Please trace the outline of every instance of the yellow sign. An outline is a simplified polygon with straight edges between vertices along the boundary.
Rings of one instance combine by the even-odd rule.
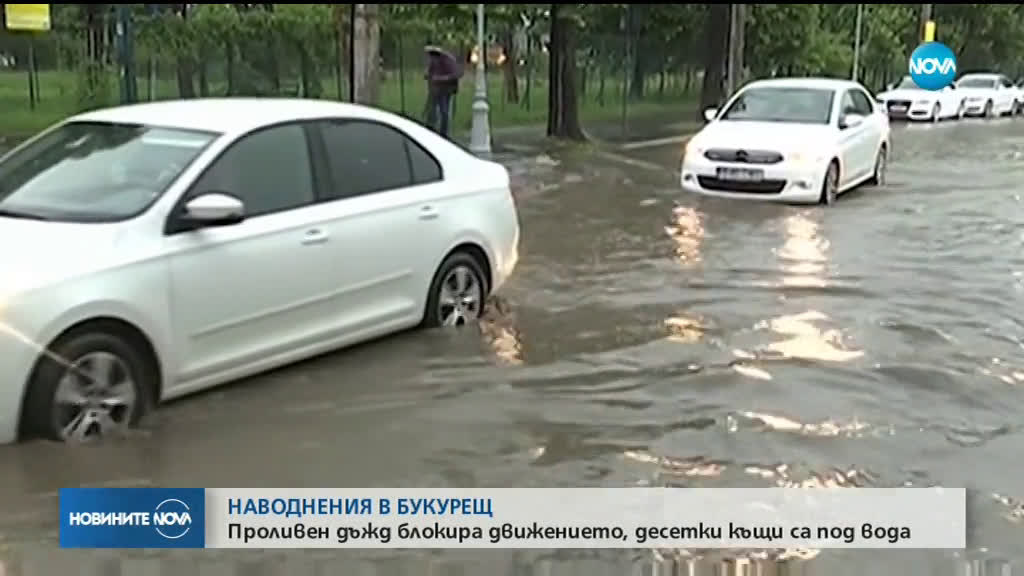
[[[936,26],[934,21],[928,21],[925,23],[924,34],[924,42],[935,42],[935,30]]]
[[[51,29],[50,4],[5,4],[5,9],[6,29],[14,31],[47,31]]]

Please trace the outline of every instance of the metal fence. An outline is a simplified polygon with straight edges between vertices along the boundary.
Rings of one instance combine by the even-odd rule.
[[[76,111],[132,100],[142,101],[209,96],[290,96],[349,100],[353,59],[351,5],[299,5],[295,11],[280,5],[159,5],[180,11],[157,12],[136,6],[126,21],[113,5],[95,12],[83,5],[53,5],[53,30],[39,35],[0,32],[0,104],[7,118],[0,121],[0,132],[28,133]],[[624,26],[609,33],[577,34],[576,59],[580,117],[586,129],[612,138],[646,122],[661,125],[693,119],[700,78],[692,52],[685,62],[658,42]],[[426,99],[424,45],[439,44],[457,56],[465,70],[454,106],[453,125],[457,131],[469,129],[474,85],[474,20],[471,14],[441,22],[407,26],[391,14],[378,15],[379,33],[369,47],[377,56],[375,64],[356,49],[356,69],[360,74],[368,64],[377,71],[374,104],[421,121]],[[488,97],[494,129],[531,130],[544,125],[548,106],[548,52],[546,23],[508,25],[497,18],[489,24],[486,55]],[[274,6],[272,10],[249,9],[235,14],[224,14],[237,6]]]

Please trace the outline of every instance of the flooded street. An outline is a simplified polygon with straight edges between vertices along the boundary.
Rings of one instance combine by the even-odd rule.
[[[68,447],[42,443],[0,447],[0,570],[2,576],[71,573],[87,575],[437,574],[600,575],[654,574],[650,567],[686,566],[681,551],[648,552],[404,551],[131,553],[56,552],[56,489],[71,486],[314,487],[765,486],[966,486],[970,492],[968,552],[804,551],[803,559],[762,561],[784,574],[963,574],[971,561],[988,561],[990,574],[1024,574],[1024,129],[1024,120],[895,127],[888,186],[846,194],[835,207],[786,207],[696,198],[679,192],[677,170],[682,144],[612,152],[589,149],[547,154],[524,151],[508,161],[517,189],[523,237],[520,267],[480,330],[404,334],[167,405],[134,437],[101,446]]]

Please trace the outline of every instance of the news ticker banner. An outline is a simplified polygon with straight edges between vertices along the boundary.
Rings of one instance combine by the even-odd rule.
[[[874,548],[963,549],[966,545],[966,492],[964,488],[814,489],[539,488],[533,489],[289,489],[113,488],[71,488],[59,490],[60,540],[61,548],[214,548],[218,549],[321,548]]]

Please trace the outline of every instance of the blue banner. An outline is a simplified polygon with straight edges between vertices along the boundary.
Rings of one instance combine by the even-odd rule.
[[[59,505],[60,523],[59,539],[61,548],[204,548],[206,543],[205,522],[205,490],[200,488],[67,488],[59,490]]]

